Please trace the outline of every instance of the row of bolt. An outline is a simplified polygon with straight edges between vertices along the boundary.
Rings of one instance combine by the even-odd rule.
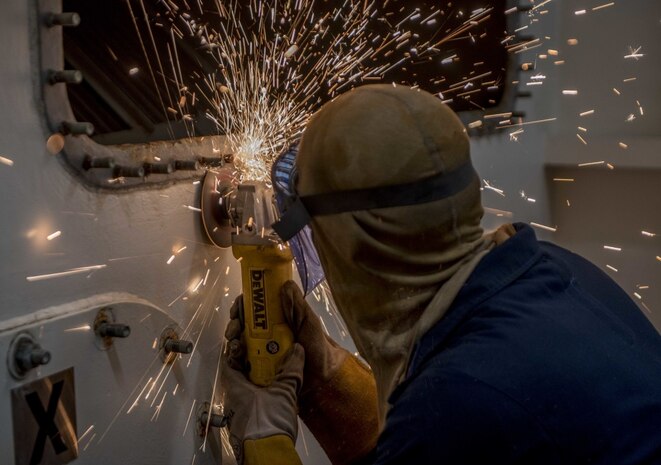
[[[141,178],[153,174],[171,174],[175,171],[198,171],[201,166],[216,167],[232,162],[232,155],[228,154],[220,158],[209,158],[203,157],[196,160],[176,160],[170,163],[144,163],[140,166],[123,166],[117,165],[112,157],[104,157],[94,158],[88,155],[83,159],[83,168],[86,172],[91,169],[112,169],[115,178]],[[80,84],[84,78],[79,70],[49,70],[46,74],[46,79],[49,84],[53,85],[61,83],[68,84]],[[60,26],[67,26],[74,27],[80,25],[80,16],[74,12],[50,14],[45,16],[44,21],[47,27]],[[61,123],[59,130],[63,135],[70,135],[77,136],[81,135],[92,136],[94,132],[94,125],[89,122],[67,121]]]
[[[227,163],[231,163],[234,157],[230,154],[217,158],[201,157],[196,160],[175,160],[171,162],[163,163],[144,163],[140,166],[133,166],[117,165],[114,158],[110,157],[94,157],[87,155],[83,161],[83,168],[86,172],[92,169],[111,169],[115,178],[123,177],[126,178],[140,178],[154,174],[171,174],[176,171],[196,171],[203,167],[220,167]]]
[[[17,379],[21,379],[30,371],[40,366],[47,365],[51,360],[51,351],[44,349],[29,333],[23,332],[17,335],[12,342],[11,349],[8,359],[10,373]],[[174,359],[174,354],[191,354],[194,345],[191,341],[179,339],[175,332],[170,331],[162,342],[163,356],[164,363],[171,363]],[[131,329],[127,324],[104,322],[95,326],[95,334],[107,342],[115,338],[126,338],[130,335]]]

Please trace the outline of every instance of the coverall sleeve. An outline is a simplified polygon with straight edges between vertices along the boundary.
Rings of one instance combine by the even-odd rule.
[[[374,465],[423,464],[479,465],[548,464],[544,456],[558,457],[557,449],[537,421],[518,403],[490,386],[468,376],[436,377],[422,375],[405,390],[393,406],[388,416],[385,429],[379,439]]]

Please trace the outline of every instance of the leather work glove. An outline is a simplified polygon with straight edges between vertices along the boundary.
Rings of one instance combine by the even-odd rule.
[[[295,343],[283,361],[272,384],[267,387],[259,387],[248,380],[244,372],[232,367],[245,367],[245,362],[240,362],[242,349],[238,338],[242,332],[235,333],[237,319],[233,318],[226,331],[229,341],[221,362],[220,384],[224,396],[224,412],[229,417],[228,424],[231,444],[238,464],[247,465],[291,465],[302,464],[294,447],[298,430],[297,405],[297,394],[302,384],[305,353],[301,345]],[[237,316],[237,309],[232,311]]]
[[[333,465],[349,465],[366,457],[376,446],[379,433],[378,424],[376,385],[371,370],[346,350],[342,348],[324,332],[319,316],[310,308],[298,286],[291,280],[283,285],[281,293],[281,302],[296,341],[304,347],[306,356],[303,387],[299,399],[299,414],[325,451]]]

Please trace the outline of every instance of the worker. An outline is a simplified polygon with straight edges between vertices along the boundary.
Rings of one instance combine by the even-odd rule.
[[[487,235],[481,228],[480,182],[471,165],[468,134],[457,116],[439,99],[423,91],[388,85],[367,85],[336,98],[312,117],[300,143],[289,205],[276,229],[287,239],[308,225],[336,305],[360,354],[369,367],[328,338],[297,286],[289,281],[282,290],[282,300],[297,341],[272,386],[257,389],[241,373],[240,325],[235,308],[225,336],[232,342],[224,367],[225,410],[232,413],[230,432],[239,461],[250,465],[300,463],[294,449],[298,414],[311,429],[334,465],[365,464],[446,464],[450,465],[545,464],[661,464],[661,336],[622,289],[589,261],[559,246],[537,240],[533,229],[524,223],[508,224]]]

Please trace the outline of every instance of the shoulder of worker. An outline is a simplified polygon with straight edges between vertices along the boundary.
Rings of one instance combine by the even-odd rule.
[[[595,279],[601,288],[596,290],[586,277],[597,272],[588,262],[562,249],[538,242],[529,226],[516,225],[519,233],[486,256],[464,288],[447,315],[421,339],[411,360],[408,377],[391,396],[392,407],[380,442],[377,463],[395,463],[399,453],[419,454],[423,463],[428,454],[439,454],[450,463],[515,463],[514,458],[528,457],[530,463],[567,463],[578,460],[595,460],[606,450],[624,463],[634,458],[653,457],[656,433],[661,429],[661,394],[656,380],[661,379],[660,347],[646,334],[649,324],[619,314],[638,311],[613,282]],[[625,303],[634,307],[625,311],[618,307]],[[489,456],[479,456],[483,448]],[[628,396],[623,405],[623,393]]]
[[[538,331],[547,333],[551,327],[571,333],[570,328],[587,328],[595,336],[583,341],[588,343],[597,337],[609,344],[612,338],[638,348],[661,362],[661,336],[629,296],[606,274],[584,258],[554,244],[537,240],[533,229],[526,224],[516,223],[516,234],[486,255],[480,262],[457,296],[443,319],[419,339],[409,364],[409,373],[413,372],[435,353],[446,348],[466,333],[474,335],[475,324],[487,319],[487,328],[508,333],[508,337],[526,337]]]

